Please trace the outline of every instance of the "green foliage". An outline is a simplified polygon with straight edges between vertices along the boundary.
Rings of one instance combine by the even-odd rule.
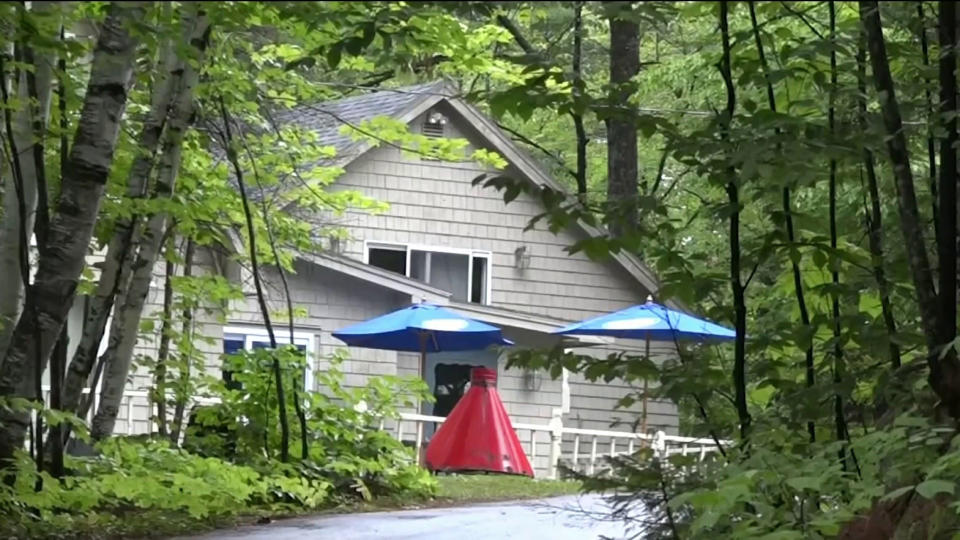
[[[307,422],[310,455],[301,457],[299,446],[292,445],[300,462],[296,467],[301,477],[322,479],[330,484],[336,496],[369,500],[375,497],[408,493],[420,495],[433,493],[436,484],[417,464],[410,450],[379,427],[381,422],[398,418],[398,407],[409,407],[418,400],[429,399],[423,380],[388,376],[371,378],[365,386],[357,388],[343,387],[343,374],[339,368],[345,357],[339,353],[331,358],[329,368],[317,374],[321,392],[298,392]],[[188,429],[185,448],[203,455],[215,456],[256,466],[275,463],[279,452],[280,431],[275,418],[277,403],[272,367],[275,357],[280,363],[286,389],[302,387],[302,374],[307,365],[302,353],[290,345],[274,350],[262,348],[226,356],[224,368],[232,373],[232,382],[212,381],[209,386],[221,403],[197,409],[196,424]],[[286,405],[290,419],[295,417],[292,392],[288,392]],[[291,439],[296,442],[300,437],[299,425],[292,421]]]

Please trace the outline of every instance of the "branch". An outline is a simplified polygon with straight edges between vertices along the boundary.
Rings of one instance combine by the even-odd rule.
[[[577,178],[577,173],[568,167],[560,157],[543,146],[527,137],[518,131],[501,123],[497,123],[498,127],[514,136],[516,140],[524,143],[542,152],[552,160],[562,167],[564,171],[575,179]]]

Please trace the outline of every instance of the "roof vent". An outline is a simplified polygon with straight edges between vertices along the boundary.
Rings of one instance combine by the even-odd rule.
[[[432,110],[427,116],[422,126],[422,133],[429,137],[441,138],[445,136],[445,126],[449,120],[442,114]]]

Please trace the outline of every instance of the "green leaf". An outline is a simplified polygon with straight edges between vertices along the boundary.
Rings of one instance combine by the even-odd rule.
[[[941,493],[946,493],[953,494],[955,491],[955,482],[943,480],[933,479],[922,482],[916,486],[916,492],[925,498],[930,499]]]

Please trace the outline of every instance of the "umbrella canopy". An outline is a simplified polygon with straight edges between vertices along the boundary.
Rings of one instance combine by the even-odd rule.
[[[345,328],[333,333],[334,337],[352,346],[368,348],[422,353],[433,352],[481,350],[493,345],[512,345],[511,341],[504,338],[499,328],[468,318],[432,304],[416,304]]]
[[[737,336],[734,331],[716,324],[668,308],[648,300],[645,304],[635,306],[616,312],[600,316],[567,326],[553,333],[567,335],[589,335],[631,339],[666,340],[682,339],[701,341],[723,341],[732,340]]]

